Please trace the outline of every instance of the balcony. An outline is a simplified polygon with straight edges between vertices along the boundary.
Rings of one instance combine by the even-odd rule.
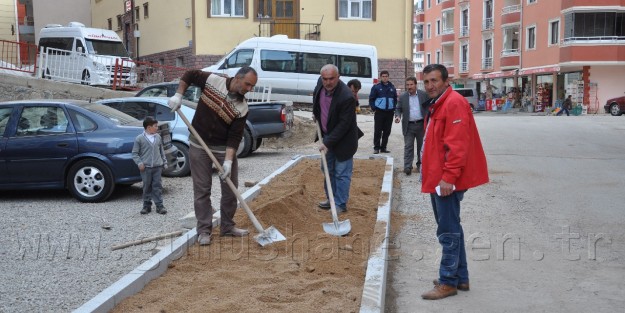
[[[488,31],[493,30],[494,26],[493,19],[491,16],[491,18],[487,18],[483,20],[482,26],[482,30],[484,31]]]
[[[269,37],[280,34],[287,35],[291,39],[295,39],[320,40],[320,23],[298,23],[278,22],[268,19],[261,19],[259,26],[259,37]]]
[[[482,58],[481,69],[484,70],[492,70],[493,68],[493,58],[491,57],[487,57],[489,58]]]
[[[518,49],[505,49],[501,51],[500,66],[502,70],[510,68],[518,68],[520,64],[520,54]]]
[[[460,27],[460,36],[458,37],[469,37],[469,26],[464,26]]]
[[[441,41],[442,43],[451,42],[455,41],[455,37],[454,30],[453,28],[445,28],[447,29],[443,29],[441,33]]]
[[[510,5],[512,6],[507,6],[502,9],[501,21],[501,25],[516,23],[520,22],[521,10],[521,5]]]
[[[442,1],[441,6],[442,10],[448,9],[450,8],[454,8],[455,6],[455,0],[443,0],[443,3]]]
[[[459,74],[460,73],[468,73],[469,71],[469,63],[467,62],[460,62]]]

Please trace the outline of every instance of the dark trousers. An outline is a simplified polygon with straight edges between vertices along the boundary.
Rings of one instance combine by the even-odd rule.
[[[141,174],[143,185],[143,196],[142,194],[143,201],[143,207],[151,207],[153,201],[157,208],[163,207],[162,190],[162,181],[161,179],[162,167],[147,167],[139,174]]]
[[[442,198],[435,193],[431,193],[431,200],[437,225],[437,234],[438,240],[442,247],[442,254],[439,271],[439,283],[451,286],[456,286],[460,283],[469,283],[469,278],[468,267],[467,263],[463,230],[460,219],[460,203],[463,199],[464,191],[455,191],[450,195]]]
[[[423,120],[416,122],[412,122],[408,124],[407,131],[404,137],[404,169],[412,169],[412,163],[415,157],[416,152],[417,158],[416,166],[420,166],[421,163],[420,154],[423,142],[424,130]],[[415,151],[415,140],[417,144],[417,150]]]
[[[389,136],[391,132],[394,116],[394,111],[392,110],[385,111],[381,110],[376,110],[374,114],[374,135],[373,144],[375,150],[387,150],[387,145]]]
[[[198,148],[194,146],[190,146],[189,152],[190,156],[190,165],[193,184],[194,200],[194,208],[197,221],[197,234],[205,233],[212,234],[212,220],[213,214],[211,200],[211,191],[213,179],[213,172],[212,161],[204,149]],[[220,203],[221,215],[221,223],[220,225],[222,233],[228,231],[233,228],[235,224],[233,220],[237,206],[237,200],[236,196],[225,181],[221,181],[221,199]],[[231,174],[230,178],[234,185],[238,187],[238,164],[236,156],[232,162]],[[215,158],[222,164],[226,154],[220,154],[214,153]]]

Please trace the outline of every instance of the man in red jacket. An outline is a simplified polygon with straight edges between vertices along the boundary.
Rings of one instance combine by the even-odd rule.
[[[431,99],[422,149],[422,193],[430,193],[434,214],[437,224],[437,236],[442,248],[442,254],[438,279],[434,280],[434,289],[421,295],[423,299],[433,300],[440,299],[457,294],[457,290],[469,291],[469,279],[463,231],[460,221],[460,203],[466,190],[487,183],[489,179],[485,156],[470,106],[464,97],[450,88],[448,77],[448,72],[445,66],[438,64],[430,64],[423,69],[425,89]]]

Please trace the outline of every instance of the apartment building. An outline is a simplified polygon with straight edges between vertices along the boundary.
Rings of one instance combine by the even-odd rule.
[[[412,40],[413,0],[380,1],[376,0],[201,0],[179,1],[151,0],[92,0],[92,27],[116,30],[125,42],[132,55],[137,59],[168,65],[197,68],[201,68],[215,63],[239,43],[254,36],[266,37],[278,34],[286,34],[290,38],[368,44],[377,46],[380,69],[390,70],[393,83],[403,89],[405,77],[413,75],[412,55],[413,49]]]
[[[546,107],[557,106],[570,93],[575,103],[587,106],[591,113],[600,111],[608,98],[624,95],[625,89],[621,79],[625,76],[625,0],[417,0],[423,11],[416,11],[413,28],[423,30],[423,40],[415,42],[415,52],[424,55],[424,64],[439,63],[447,65],[455,86],[475,88],[483,99],[510,98],[519,106],[542,110]]]

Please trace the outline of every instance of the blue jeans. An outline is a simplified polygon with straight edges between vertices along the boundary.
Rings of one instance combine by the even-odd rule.
[[[326,154],[328,169],[335,204],[338,209],[345,209],[348,201],[352,174],[353,170],[353,157],[344,161],[338,161],[334,153],[330,149]],[[327,190],[327,186],[324,178],[324,188],[327,198],[329,199]],[[323,172],[323,163],[321,166]]]
[[[442,254],[439,272],[439,283],[456,287],[460,283],[469,283],[469,277],[466,256],[465,245],[463,229],[460,223],[460,205],[465,191],[455,191],[450,195],[442,198],[435,193],[431,193],[431,200],[437,225],[437,236],[442,248]]]

